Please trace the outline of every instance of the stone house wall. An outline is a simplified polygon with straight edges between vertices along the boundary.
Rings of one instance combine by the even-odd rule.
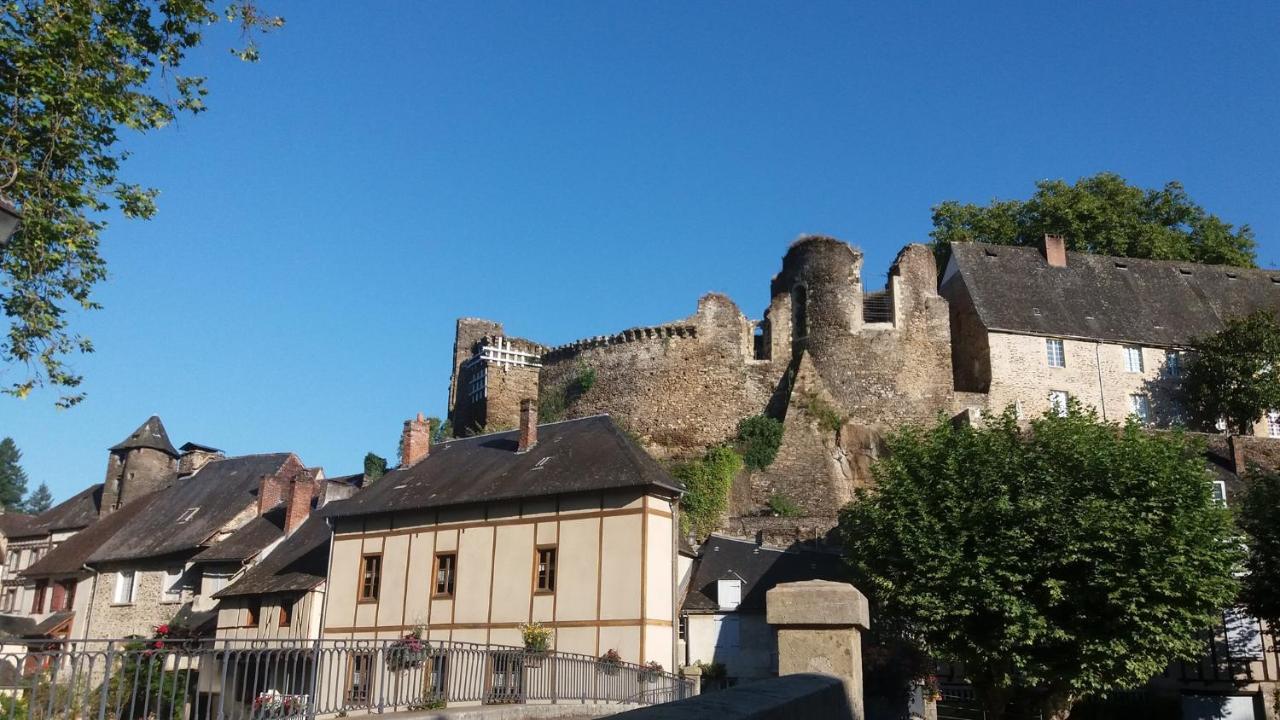
[[[92,588],[92,599],[87,609],[86,636],[94,638],[122,638],[134,635],[150,637],[155,626],[170,622],[181,606],[181,602],[162,602],[163,583],[166,569],[180,565],[180,561],[146,560],[128,563],[108,563],[98,568],[97,583],[82,583],[81,588],[89,584]],[[133,603],[118,604],[113,601],[119,570],[135,570],[135,590]],[[190,599],[190,595],[184,592],[183,601]]]

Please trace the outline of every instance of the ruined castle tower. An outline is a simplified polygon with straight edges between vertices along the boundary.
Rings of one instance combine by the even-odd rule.
[[[99,508],[99,514],[107,514],[135,499],[168,486],[174,481],[177,471],[178,451],[172,446],[162,422],[157,416],[151,416],[124,440],[109,449],[108,465]]]
[[[607,412],[658,457],[683,458],[700,455],[707,447],[733,438],[741,419],[763,413],[783,420],[785,431],[778,459],[769,469],[743,474],[734,485],[730,529],[746,534],[771,530],[761,512],[771,495],[785,494],[813,519],[811,535],[829,529],[839,508],[851,498],[854,487],[870,482],[869,468],[886,427],[910,421],[927,421],[953,405],[948,304],[938,295],[933,255],[924,245],[907,245],[893,262],[883,290],[865,291],[861,253],[846,243],[829,237],[805,237],[790,245],[770,286],[770,304],[760,320],[748,319],[731,299],[715,292],[700,298],[694,315],[669,323],[589,338],[553,348],[506,336],[500,323],[470,318],[458,321],[449,409],[456,435],[517,425],[520,398],[538,396],[544,407],[568,418]]]

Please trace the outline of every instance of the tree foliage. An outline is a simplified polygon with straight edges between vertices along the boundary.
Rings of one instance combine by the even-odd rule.
[[[28,478],[20,463],[21,459],[21,452],[12,438],[6,437],[0,441],[0,505],[7,511],[21,511],[23,497],[26,493]]]
[[[890,455],[873,466],[878,489],[862,491],[840,516],[840,529],[856,579],[887,619],[939,660],[961,663],[992,717],[998,717],[1012,696],[1025,695],[1045,709],[1045,718],[1064,718],[1075,700],[1143,683],[1176,658],[1193,658],[1203,648],[1200,634],[1235,597],[1238,556],[1229,513],[1212,501],[1206,468],[1197,445],[1181,433],[1146,433],[1133,420],[1122,426],[1105,423],[1073,401],[1064,417],[1049,412],[1021,430],[1012,408],[980,428],[954,426],[949,422],[903,429],[888,439]]]
[[[388,460],[370,451],[366,455],[364,459],[364,474],[367,482],[371,483],[377,480],[387,473]]]
[[[742,419],[738,426],[738,443],[746,466],[755,469],[767,468],[774,460],[780,447],[783,435],[783,423],[778,419],[762,415],[757,415]]]
[[[1114,173],[1104,172],[1070,184],[1062,180],[1037,181],[1035,192],[1029,200],[994,200],[986,206],[947,200],[933,208],[933,247],[942,258],[951,242],[974,241],[1008,245],[1037,246],[1045,234],[1063,234],[1069,250],[1127,257],[1176,260],[1252,267],[1255,261],[1253,233],[1248,226],[1233,227],[1192,201],[1178,181],[1171,181],[1158,190],[1135,187]]]
[[[1249,434],[1253,425],[1269,410],[1280,408],[1280,324],[1271,312],[1259,311],[1249,315],[1229,320],[1223,330],[1211,336],[1199,339],[1194,343],[1183,386],[1187,410],[1193,419],[1203,427],[1211,427],[1220,419],[1225,419],[1230,431],[1239,434]]]
[[[1280,476],[1274,473],[1252,474],[1238,506],[1237,523],[1245,534],[1248,553],[1245,563],[1247,573],[1242,580],[1241,598],[1251,614],[1266,621],[1273,627],[1280,625]]]
[[[52,506],[53,502],[52,494],[46,483],[41,482],[37,487],[23,502],[23,512],[33,515],[37,515],[46,511]]]
[[[75,391],[81,380],[66,363],[68,354],[92,351],[92,343],[69,328],[68,311],[98,308],[91,291],[107,272],[98,246],[106,212],[114,208],[127,218],[151,218],[158,190],[124,180],[119,172],[128,154],[121,146],[121,132],[143,133],[164,127],[180,114],[204,111],[204,77],[181,74],[186,55],[202,43],[207,26],[221,18],[237,24],[245,35],[281,26],[283,19],[262,15],[251,0],[91,0],[80,2],[35,2],[0,0],[0,158],[17,164],[16,181],[4,192],[21,206],[22,222],[14,238],[0,253],[0,303],[11,326],[0,347],[0,359],[19,375],[7,380],[3,392],[21,397],[44,384],[63,391],[59,405],[72,405],[83,396]],[[258,58],[252,41],[234,53],[246,61]]]

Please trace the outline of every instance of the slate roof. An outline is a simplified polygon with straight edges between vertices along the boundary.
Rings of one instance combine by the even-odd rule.
[[[159,417],[154,415],[149,418],[124,440],[108,449],[112,451],[126,450],[137,448],[148,448],[162,451],[173,457],[178,457],[179,453],[173,446]]]
[[[34,630],[36,626],[35,620],[29,616],[11,615],[5,614],[0,616],[0,638],[7,639],[20,638],[29,636]]]
[[[766,591],[781,583],[815,579],[828,580],[847,580],[847,572],[839,556],[810,550],[792,551],[761,545],[751,541],[735,539],[713,534],[702,546],[693,571],[683,608],[686,612],[701,613],[718,612],[719,606],[716,594],[716,582],[722,579],[737,579],[741,581],[741,599],[737,612],[764,612]]]
[[[1038,248],[969,243],[953,243],[943,289],[958,279],[950,273],[952,262],[969,292],[980,320],[988,330],[1047,336],[1084,338],[1158,346],[1184,346],[1199,337],[1218,332],[1228,319],[1262,309],[1280,312],[1280,270],[1262,270],[1174,261],[1136,259],[1067,252],[1066,267],[1050,267]]]
[[[92,554],[106,543],[122,529],[131,524],[135,518],[145,513],[166,491],[161,490],[141,497],[126,504],[119,509],[104,516],[59,544],[21,573],[24,577],[43,577],[73,575],[80,573]]]
[[[263,515],[254,518],[235,531],[230,536],[202,551],[193,558],[193,562],[239,562],[254,557],[263,549],[284,536],[285,507],[282,503]]]
[[[334,505],[314,513],[292,534],[257,564],[247,570],[240,578],[215,594],[213,598],[221,598],[280,593],[306,592],[324,582],[327,574],[331,532],[326,520],[327,511]]]
[[[37,516],[39,534],[55,531],[76,529],[86,527],[98,519],[103,484],[99,483],[90,486],[68,499]]]
[[[187,442],[178,449],[183,453],[186,453],[192,451],[200,451],[212,453],[221,453],[222,451],[217,448],[192,442]]]
[[[607,415],[599,415],[538,426],[538,443],[528,452],[516,453],[518,431],[509,431],[447,441],[431,448],[429,457],[408,468],[391,471],[374,483],[340,504],[337,515],[360,515],[572,493],[629,488],[657,488],[677,495],[684,487],[615,426]]]
[[[0,532],[7,537],[19,537],[43,534],[38,521],[35,516],[13,512],[6,512],[0,515]]]
[[[200,549],[217,531],[255,501],[261,476],[277,473],[290,457],[289,452],[243,456],[218,460],[208,463],[191,476],[180,479],[171,486],[157,493],[147,512],[135,516],[135,520],[108,539],[87,559],[89,564],[157,557]],[[188,522],[179,523],[178,519],[191,508],[198,509]]]

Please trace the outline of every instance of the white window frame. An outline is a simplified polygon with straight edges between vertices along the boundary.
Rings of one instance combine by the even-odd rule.
[[[1066,416],[1068,411],[1069,402],[1070,396],[1069,392],[1062,390],[1050,390],[1048,395],[1050,407],[1054,413],[1060,416]]]
[[[177,567],[175,568],[168,568],[163,572],[161,590],[161,595],[160,602],[168,604],[179,603],[182,601],[183,591],[182,581],[183,577],[183,567]]]
[[[1144,373],[1144,363],[1142,347],[1140,346],[1127,345],[1123,347],[1125,368],[1126,372],[1137,373]]]
[[[184,524],[188,522],[197,514],[201,507],[196,506],[187,509],[177,518],[176,523],[180,524]]]
[[[1151,421],[1150,399],[1146,394],[1142,393],[1129,394],[1130,408],[1130,413],[1136,417],[1143,424],[1149,424]]]
[[[113,592],[113,604],[120,605],[129,605],[133,604],[136,596],[137,574],[135,570],[122,570],[115,573],[115,584]],[[127,597],[124,597],[124,591],[127,591]]]
[[[1182,357],[1180,352],[1175,350],[1170,350],[1166,352],[1165,364],[1167,376],[1171,378],[1180,378],[1182,374]]]
[[[1065,344],[1062,339],[1050,338],[1046,338],[1045,342],[1047,363],[1050,368],[1065,368]]]
[[[1265,414],[1268,436],[1272,438],[1280,438],[1280,411],[1270,410]]]
[[[1223,507],[1227,507],[1227,495],[1226,484],[1224,480],[1214,480],[1212,483],[1212,492],[1213,500]]]

